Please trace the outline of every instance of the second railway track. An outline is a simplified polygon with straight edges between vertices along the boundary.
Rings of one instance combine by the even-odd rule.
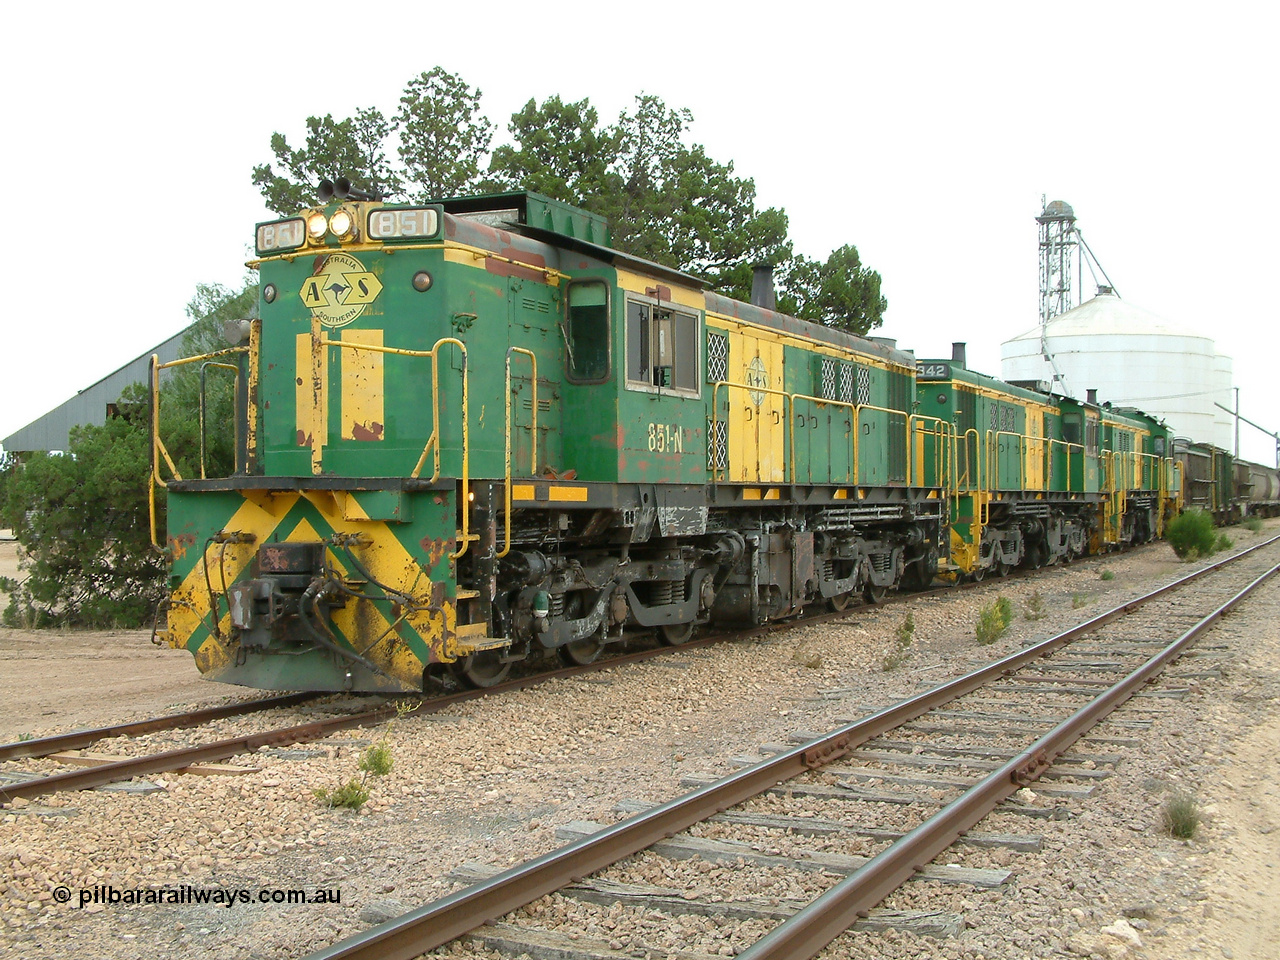
[[[1048,640],[749,767],[614,825],[576,824],[560,832],[569,845],[312,955],[312,960],[365,957],[413,957],[464,936],[500,954],[578,958],[647,955],[689,958],[732,953],[749,958],[813,956],[901,884],[917,876],[928,882],[1000,885],[1002,871],[967,871],[929,863],[999,804],[1030,817],[1051,812],[1042,799],[1086,797],[1113,759],[1106,740],[1092,742],[1082,754],[1062,756],[1081,736],[1160,674],[1216,619],[1244,581],[1256,585],[1275,570],[1277,550],[1271,540],[1245,557],[1215,566],[1107,612]],[[558,897],[597,903],[581,930],[545,929],[538,918],[565,914]],[[879,922],[905,927],[959,922],[924,916],[880,918]],[[706,878],[691,897],[687,885],[654,883],[655,878],[691,876]],[[1032,842],[1014,835],[994,835],[969,841],[1012,844]],[[742,896],[743,877],[758,895]],[[1141,728],[1142,716],[1122,721]]]

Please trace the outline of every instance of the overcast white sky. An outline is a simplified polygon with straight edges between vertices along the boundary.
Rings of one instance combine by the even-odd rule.
[[[641,91],[694,111],[693,139],[756,182],[760,203],[786,208],[797,249],[817,258],[850,241],[883,277],[889,308],[883,333],[923,356],[947,355],[953,340],[968,340],[970,365],[998,375],[1000,342],[1038,322],[1036,223],[1042,194],[1072,203],[1084,235],[1126,300],[1207,333],[1233,358],[1245,416],[1280,430],[1274,390],[1280,308],[1269,291],[1280,253],[1271,209],[1277,165],[1277,8],[1256,4],[1108,3],[1034,4],[876,3],[532,5],[491,2],[478,7],[423,3],[224,3],[25,4],[6,15],[4,199],[3,261],[8,264],[0,387],[0,438],[7,435],[180,329],[197,282],[240,283],[255,221],[269,217],[249,179],[251,166],[267,160],[273,130],[301,142],[306,116],[376,105],[391,113],[406,80],[438,63],[482,89],[484,112],[500,127],[529,97],[589,98],[609,121]],[[1243,454],[1270,463],[1274,444],[1245,427]]]

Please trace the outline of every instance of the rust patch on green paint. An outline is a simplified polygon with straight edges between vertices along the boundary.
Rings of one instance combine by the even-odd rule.
[[[192,534],[181,534],[175,537],[170,537],[168,541],[170,546],[174,563],[183,559],[188,549],[195,544],[197,538]]]
[[[435,539],[427,537],[421,540],[419,544],[428,557],[427,565],[428,570],[435,567],[449,549],[449,541],[443,538]]]

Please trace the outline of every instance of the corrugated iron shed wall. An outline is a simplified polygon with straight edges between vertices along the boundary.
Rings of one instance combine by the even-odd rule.
[[[6,451],[17,453],[37,451],[66,451],[69,447],[69,431],[74,426],[85,424],[103,424],[106,419],[108,405],[116,403],[122,391],[132,383],[147,383],[150,358],[155,353],[163,363],[179,358],[182,337],[187,333],[188,327],[92,385],[78,392],[74,397],[7,437],[0,443]]]

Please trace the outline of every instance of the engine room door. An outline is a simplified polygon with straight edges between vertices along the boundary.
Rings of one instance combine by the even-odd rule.
[[[740,333],[731,333],[729,349],[729,382],[734,385],[724,389],[729,415],[729,480],[739,482],[782,483],[786,475],[786,410],[783,395],[783,347],[780,343]]]

